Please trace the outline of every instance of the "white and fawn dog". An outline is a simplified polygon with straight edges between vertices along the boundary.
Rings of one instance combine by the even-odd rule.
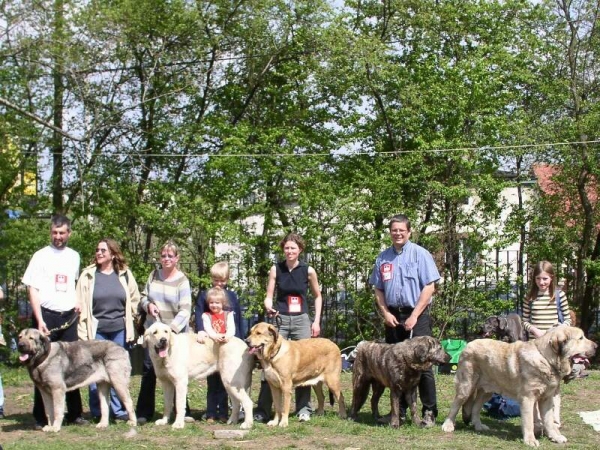
[[[194,333],[183,333],[177,334],[167,325],[157,321],[144,332],[144,346],[148,347],[157,378],[159,379],[163,388],[164,400],[164,408],[163,417],[155,422],[156,425],[167,425],[175,401],[176,416],[172,428],[183,428],[188,384],[189,379],[201,380],[218,371],[232,403],[232,411],[227,424],[237,424],[241,403],[245,416],[241,429],[250,429],[253,424],[253,404],[249,395],[255,358],[248,353],[248,346],[240,338],[233,337],[226,343],[215,343],[210,339],[206,339],[204,343],[198,343]]]
[[[456,417],[462,407],[463,420],[467,423],[472,422],[476,431],[484,431],[489,428],[480,422],[480,412],[484,403],[496,392],[519,401],[521,409],[521,419],[524,444],[531,446],[540,446],[535,436],[542,431],[535,428],[534,416],[538,407],[544,433],[552,441],[558,443],[567,443],[567,438],[561,434],[554,419],[553,408],[553,399],[559,392],[561,380],[571,373],[574,360],[585,359],[594,355],[597,347],[595,343],[585,338],[583,331],[576,327],[560,326],[550,330],[540,337],[532,341],[509,343],[487,339],[478,339],[470,342],[462,352],[455,378],[456,394],[448,417],[442,427],[444,432],[454,432]]]

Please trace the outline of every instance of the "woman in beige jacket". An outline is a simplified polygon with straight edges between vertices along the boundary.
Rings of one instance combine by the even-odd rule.
[[[93,264],[85,268],[81,274],[77,283],[77,301],[81,310],[78,326],[78,335],[81,340],[109,340],[123,347],[135,340],[134,317],[137,313],[140,296],[137,284],[131,272],[126,265],[124,257],[117,243],[112,239],[105,238],[99,241],[96,248]],[[111,389],[111,413],[117,420],[128,420],[128,415],[113,389]],[[91,384],[90,389],[90,410],[93,417],[100,417],[100,410],[99,399],[96,384]]]

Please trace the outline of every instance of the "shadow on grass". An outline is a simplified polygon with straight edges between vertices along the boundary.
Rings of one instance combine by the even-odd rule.
[[[33,418],[32,414],[20,413],[22,414],[11,414],[3,419],[2,429],[7,432],[16,431],[33,430],[35,427],[35,422]],[[9,422],[14,422],[16,423],[6,423]]]
[[[457,420],[456,424],[455,433],[457,432],[462,433],[467,432],[474,435],[483,435],[498,438],[502,440],[522,440],[521,420],[517,418],[516,422],[498,420],[482,415],[481,420],[483,424],[489,427],[489,430],[485,431],[475,431],[472,424],[466,424],[461,420]]]

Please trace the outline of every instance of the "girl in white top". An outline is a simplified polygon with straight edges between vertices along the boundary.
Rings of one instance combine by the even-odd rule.
[[[204,327],[204,331],[198,332],[197,340],[202,343],[207,334],[213,341],[222,343],[226,342],[235,335],[235,329],[234,314],[224,310],[228,305],[227,295],[224,289],[217,287],[213,287],[207,291],[206,301],[209,311],[202,314],[202,319]]]

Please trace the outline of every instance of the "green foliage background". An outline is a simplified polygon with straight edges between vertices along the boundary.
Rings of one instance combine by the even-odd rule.
[[[0,203],[3,210],[20,211],[19,220],[0,219],[0,273],[17,289],[19,273],[33,252],[47,242],[47,218],[57,210],[74,217],[73,245],[87,262],[99,237],[109,235],[121,242],[138,281],[143,280],[156,261],[156,248],[170,237],[183,245],[184,267],[197,288],[206,286],[208,270],[219,254],[235,263],[233,286],[244,293],[251,311],[260,311],[268,269],[277,255],[277,240],[288,230],[298,230],[308,241],[307,257],[318,272],[325,296],[338,319],[324,327],[348,341],[379,336],[381,328],[366,281],[376,254],[387,245],[386,218],[401,211],[414,219],[414,240],[432,251],[444,276],[434,306],[438,334],[464,333],[462,323],[519,306],[527,279],[527,264],[542,258],[552,260],[569,284],[569,294],[586,330],[594,325],[598,300],[599,220],[597,208],[598,134],[598,2],[413,0],[327,2],[323,0],[168,1],[160,0],[8,0],[0,4]],[[514,241],[520,244],[518,273],[489,270],[482,258]],[[544,195],[531,183],[536,162],[561,167],[555,178],[558,188]],[[510,188],[529,199],[509,210],[503,192]],[[349,293],[354,303],[348,316],[336,300],[340,291]],[[25,189],[24,174],[36,175],[35,196]]]

